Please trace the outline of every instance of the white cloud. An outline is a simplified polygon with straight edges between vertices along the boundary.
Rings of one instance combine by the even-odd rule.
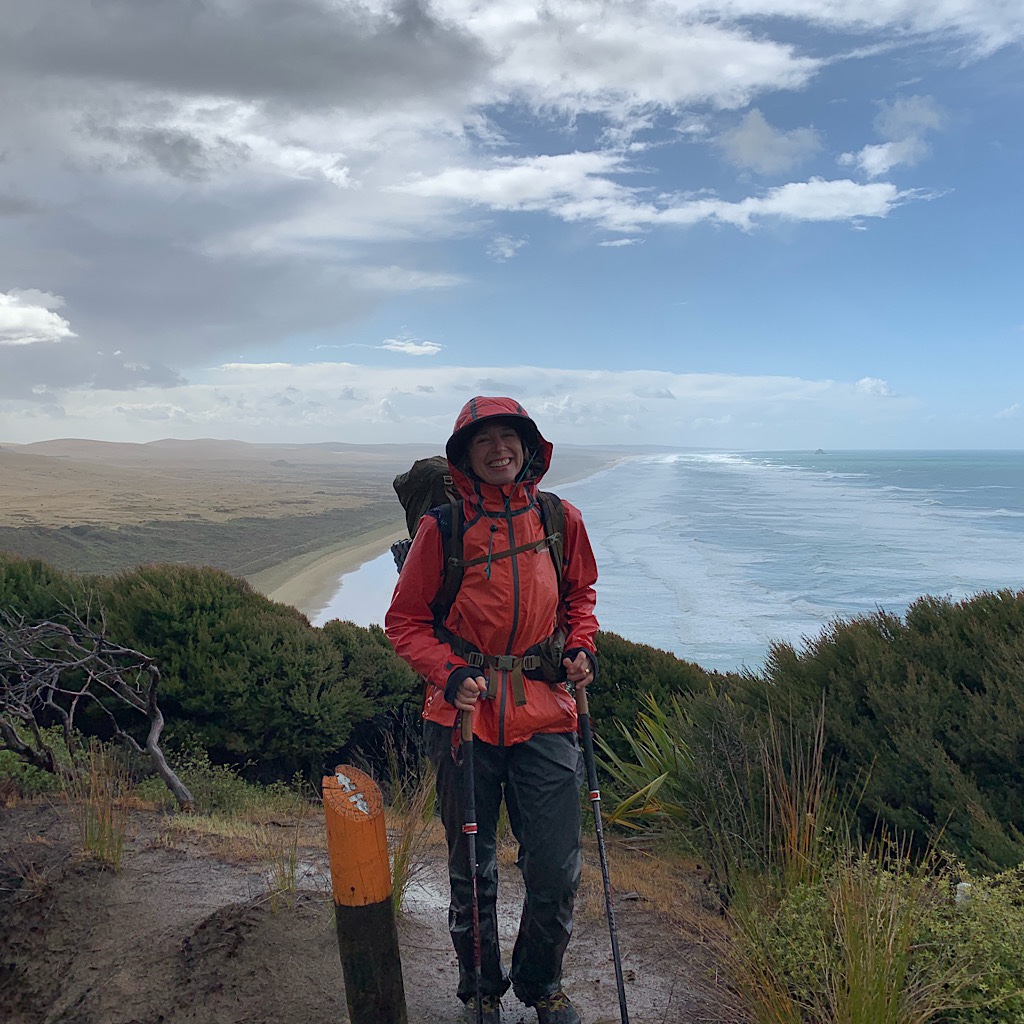
[[[840,155],[839,164],[857,167],[869,178],[876,178],[888,173],[894,167],[915,165],[930,154],[930,148],[926,138],[926,132],[942,129],[946,122],[946,115],[931,97],[914,95],[898,98],[891,103],[880,103],[880,113],[875,117],[875,128],[886,141],[878,144],[867,145],[856,153],[848,152]]]
[[[722,17],[747,18],[777,17],[803,20],[827,29],[866,32],[873,29],[924,35],[948,33],[957,37],[983,55],[1024,37],[1024,14],[1018,4],[988,0],[943,0],[939,3],[923,4],[916,0],[724,0],[708,6]]]
[[[731,202],[711,198],[688,201],[662,211],[648,210],[648,223],[659,222],[692,224],[705,220],[715,220],[749,230],[757,221],[768,218],[796,221],[830,221],[853,220],[863,217],[886,217],[899,203],[917,197],[911,192],[901,192],[889,183],[859,184],[849,180],[828,180],[813,178],[805,182],[791,182],[768,190],[762,195]]]
[[[643,239],[631,238],[617,238],[619,239],[604,240],[597,243],[601,247],[608,247],[613,248],[624,247],[642,244]]]
[[[21,289],[13,288],[7,293],[25,305],[40,306],[48,310],[62,309],[66,304],[63,296],[36,289]]]
[[[526,238],[517,238],[507,235],[498,235],[493,238],[487,248],[488,256],[498,262],[505,262],[515,257],[521,249],[529,243]]]
[[[755,108],[746,114],[736,126],[721,133],[717,139],[717,144],[729,162],[737,166],[768,174],[788,171],[819,151],[822,147],[822,140],[819,132],[812,128],[797,128],[786,131],[772,127],[759,109]]]
[[[113,407],[114,414],[130,421],[142,422],[175,423],[189,424],[193,421],[180,406],[168,403],[121,402]]]
[[[352,269],[348,278],[360,287],[368,290],[388,292],[403,292],[451,287],[464,283],[464,278],[460,275],[441,272],[419,270],[398,266],[380,267],[365,266]]]
[[[386,339],[379,347],[385,350],[413,356],[434,356],[442,351],[443,346],[434,342],[426,341],[417,341],[409,339]]]
[[[52,310],[63,306],[63,298],[45,292],[30,289],[6,293],[0,292],[0,346],[20,346],[59,342],[76,336],[68,321]]]
[[[1020,403],[1014,403],[994,414],[996,419],[1015,419],[1020,417],[1021,413],[1021,407]]]
[[[625,167],[620,155],[609,152],[574,152],[567,154],[522,158],[498,157],[490,167],[449,167],[433,175],[418,175],[394,190],[425,197],[452,199],[485,205],[501,210],[534,210],[552,208],[568,200],[603,199],[627,196],[631,193],[603,176]]]
[[[796,47],[755,34],[727,18],[702,20],[697,10],[682,5],[631,0],[576,0],[571,4],[542,6],[511,0],[498,0],[482,8],[466,0],[448,0],[440,7],[471,26],[494,60],[492,79],[498,101],[519,98],[537,109],[554,109],[575,115],[586,112],[603,114],[622,124],[649,106],[671,108],[705,101],[722,108],[742,106],[758,91],[799,88],[820,68],[820,61],[800,54]]]
[[[879,404],[877,387],[858,382],[804,379],[796,377],[674,373],[656,370],[615,371],[528,366],[488,367],[420,365],[398,369],[329,362],[301,365],[278,363],[223,364],[195,383],[171,389],[146,388],[133,403],[108,390],[72,390],[61,395],[61,433],[68,435],[138,441],[165,437],[167,420],[173,421],[177,437],[219,436],[253,441],[444,442],[459,408],[475,393],[509,393],[521,401],[553,441],[582,444],[653,443],[721,447],[778,448],[834,445],[842,435],[865,447],[893,445],[892,422],[902,423],[916,407],[912,401],[894,396]],[[45,420],[24,421],[14,403],[0,403],[0,438],[8,442],[45,436]]]
[[[857,381],[855,385],[858,392],[877,397],[894,397],[887,382],[881,379],[872,377],[864,377]]]
[[[912,192],[899,192],[893,185],[884,183],[861,184],[851,181],[813,178],[805,182],[791,182],[738,201],[663,195],[656,204],[646,199],[640,190],[621,186],[603,175],[622,170],[621,158],[614,154],[576,152],[555,157],[501,158],[493,168],[448,168],[434,177],[419,177],[401,188],[425,196],[441,196],[500,209],[544,210],[566,221],[592,221],[610,230],[629,231],[657,225],[691,225],[710,219],[748,229],[757,218],[779,217],[791,220],[823,221],[886,216],[899,201],[916,197]]]

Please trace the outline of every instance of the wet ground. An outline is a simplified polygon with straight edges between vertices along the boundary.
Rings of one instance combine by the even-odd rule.
[[[77,857],[66,808],[44,804],[20,804],[0,811],[0,1021],[16,1024],[341,1024],[349,1022],[323,851],[314,843],[304,849],[295,892],[271,896],[266,863],[236,863],[203,840],[167,830],[166,819],[154,812],[135,812],[121,870],[116,873]],[[630,1021],[636,1024],[735,1022],[726,988],[719,984],[715,948],[639,899],[626,894],[615,905]],[[445,1024],[461,1020],[461,1005],[454,998],[456,969],[446,929],[447,900],[442,851],[435,847],[421,864],[399,919],[400,949],[409,1021],[413,1024]],[[565,966],[565,984],[586,1024],[617,1024],[621,1019],[602,897],[581,909]],[[511,949],[521,895],[514,866],[507,865],[502,876],[502,941]],[[502,1005],[505,1024],[527,1024],[537,1017],[509,995]],[[323,820],[307,825],[314,837]]]

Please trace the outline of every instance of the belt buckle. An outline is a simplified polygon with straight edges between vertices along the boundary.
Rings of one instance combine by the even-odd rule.
[[[514,656],[505,655],[496,657],[496,666],[499,670],[506,671],[513,671],[516,667],[517,660]]]

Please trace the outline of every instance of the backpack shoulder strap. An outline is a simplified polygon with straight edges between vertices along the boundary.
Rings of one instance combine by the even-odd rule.
[[[437,522],[443,545],[444,571],[442,586],[432,608],[436,623],[442,624],[452,606],[462,582],[466,565],[476,564],[486,559],[477,559],[466,562],[463,557],[464,510],[462,501],[452,499],[448,504],[435,507],[428,512]],[[545,539],[554,565],[558,586],[561,591],[563,575],[565,512],[561,499],[551,492],[537,491],[537,505],[546,536]],[[535,546],[535,542],[501,553],[508,556]]]
[[[537,491],[538,505],[541,517],[548,539],[548,547],[553,561],[560,591],[563,575],[565,520],[565,509],[560,498],[552,492]]]
[[[441,537],[444,563],[442,586],[432,608],[436,623],[442,623],[451,608],[462,582],[464,571],[462,555],[463,551],[463,541],[464,513],[462,500],[451,498],[447,504],[440,505],[427,512],[436,520]]]

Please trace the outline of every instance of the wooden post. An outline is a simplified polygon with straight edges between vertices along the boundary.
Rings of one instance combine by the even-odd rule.
[[[344,764],[322,780],[333,895],[336,909],[336,926],[351,1024],[408,1024],[395,917],[392,902],[392,883],[382,799],[378,786],[367,774]]]

